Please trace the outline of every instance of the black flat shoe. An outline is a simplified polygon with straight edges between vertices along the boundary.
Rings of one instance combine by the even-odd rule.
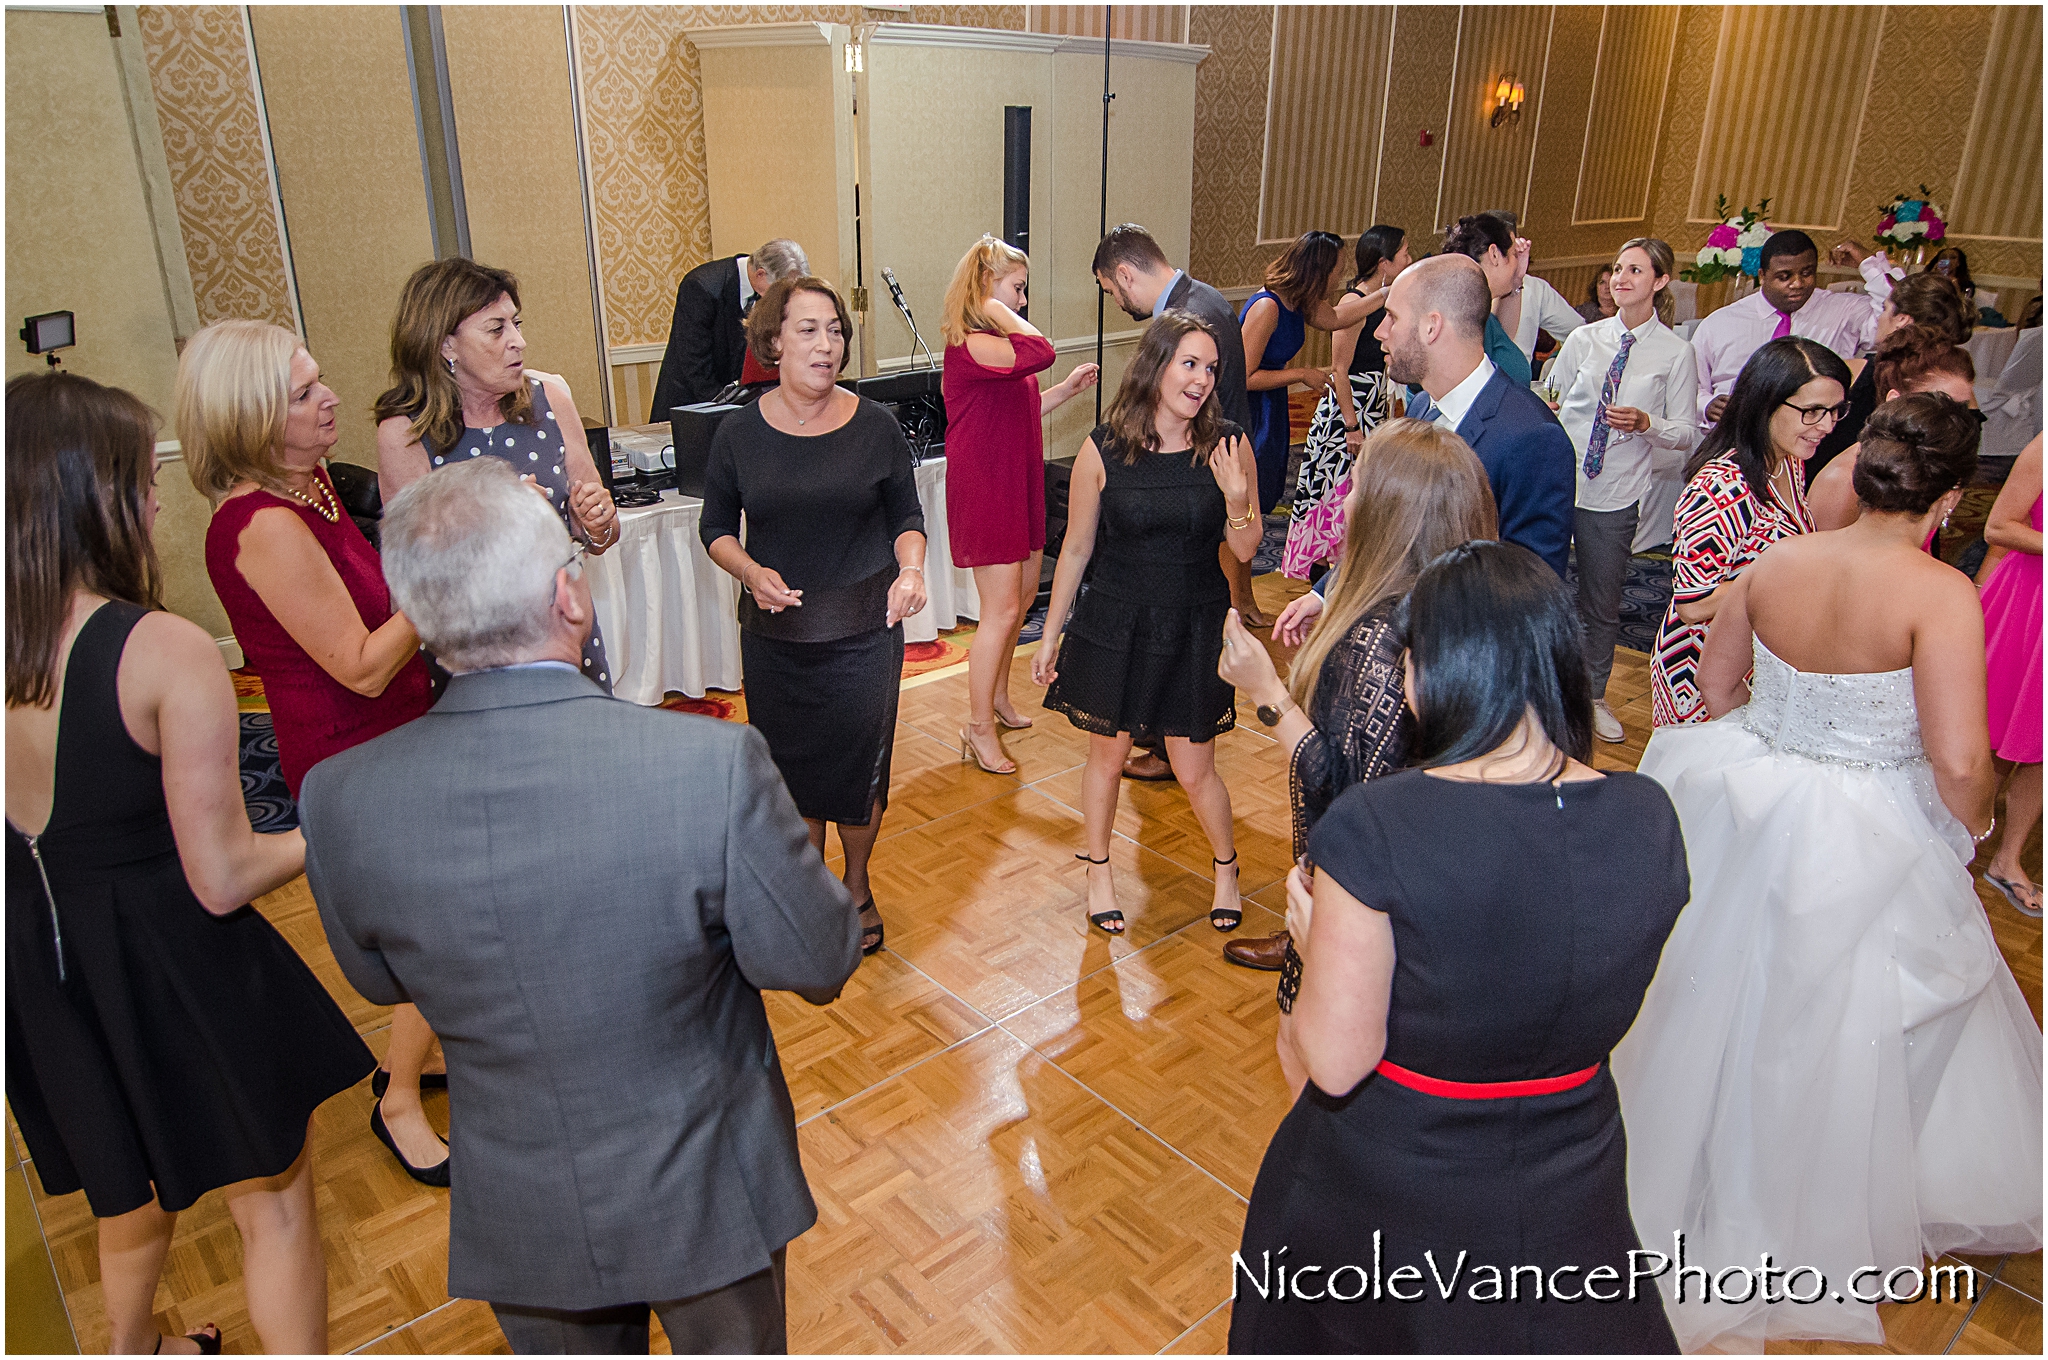
[[[370,1122],[371,1130],[392,1154],[411,1178],[420,1183],[435,1188],[450,1188],[450,1157],[431,1167],[423,1168],[411,1164],[398,1149],[381,1115],[381,1101],[373,1106]]]
[[[375,1072],[371,1080],[371,1089],[375,1098],[381,1100],[388,1088],[390,1081],[390,1073],[387,1069],[380,1067]],[[438,1089],[446,1089],[448,1084],[446,1072],[439,1073],[421,1073],[418,1084],[421,1090]]]
[[[861,950],[863,957],[872,955],[882,949],[885,933],[885,926],[871,896],[858,910],[862,920]],[[874,920],[871,926],[867,920],[871,915]]]

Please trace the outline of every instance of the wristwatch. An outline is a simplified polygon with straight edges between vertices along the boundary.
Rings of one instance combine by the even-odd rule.
[[[1268,727],[1276,726],[1284,714],[1296,706],[1290,698],[1283,698],[1279,707],[1263,704],[1256,706],[1255,712],[1258,719],[1262,724]]]

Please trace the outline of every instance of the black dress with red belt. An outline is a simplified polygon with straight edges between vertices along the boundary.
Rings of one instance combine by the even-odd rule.
[[[1248,1207],[1230,1336],[1231,1352],[1676,1352],[1658,1291],[1646,1283],[1628,1300],[1629,1252],[1641,1249],[1626,1197],[1626,1133],[1605,1058],[1631,1025],[1690,886],[1681,831],[1670,801],[1654,781],[1627,772],[1563,785],[1475,785],[1408,769],[1350,788],[1315,826],[1310,857],[1354,898],[1391,918],[1396,954],[1384,1058],[1401,1073],[1374,1072],[1341,1098],[1308,1085],[1269,1145]],[[1429,1093],[1444,1083],[1494,1084],[1561,1077],[1547,1094]]]

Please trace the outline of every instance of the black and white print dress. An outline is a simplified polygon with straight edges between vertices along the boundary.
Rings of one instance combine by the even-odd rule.
[[[522,476],[533,476],[572,533],[576,532],[569,500],[569,481],[561,433],[540,378],[528,376],[533,386],[533,425],[507,421],[486,430],[465,426],[451,451],[445,454],[430,451],[432,466],[439,467],[450,461],[485,456],[503,459]],[[593,618],[591,633],[583,648],[582,672],[609,695],[613,690],[600,627]]]
[[[1298,471],[1291,509],[1292,522],[1301,522],[1351,470],[1352,456],[1346,445],[1342,414],[1334,393],[1325,391],[1315,411]],[[1364,323],[1348,376],[1362,431],[1370,433],[1381,421],[1388,402],[1383,353],[1374,335],[1385,309],[1372,313]]]

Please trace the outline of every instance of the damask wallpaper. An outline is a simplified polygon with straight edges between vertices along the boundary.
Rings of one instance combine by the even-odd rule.
[[[230,5],[143,5],[138,13],[201,324],[232,318],[264,319],[291,328],[294,318],[257,103],[247,59],[247,45],[240,8]]]
[[[1193,6],[1190,18],[1190,42],[1209,46],[1212,54],[1197,67],[1189,272],[1221,289],[1255,282],[1264,267],[1256,245],[1273,17],[1271,6]]]
[[[666,343],[679,278],[711,254],[710,208],[705,158],[701,77],[696,49],[682,36],[687,29],[755,23],[826,22],[856,25],[884,16],[857,6],[624,6],[576,6],[574,10],[596,223],[597,252],[606,295],[607,343],[612,346]],[[1022,30],[1024,6],[916,6],[907,14],[889,13],[891,20]]]

